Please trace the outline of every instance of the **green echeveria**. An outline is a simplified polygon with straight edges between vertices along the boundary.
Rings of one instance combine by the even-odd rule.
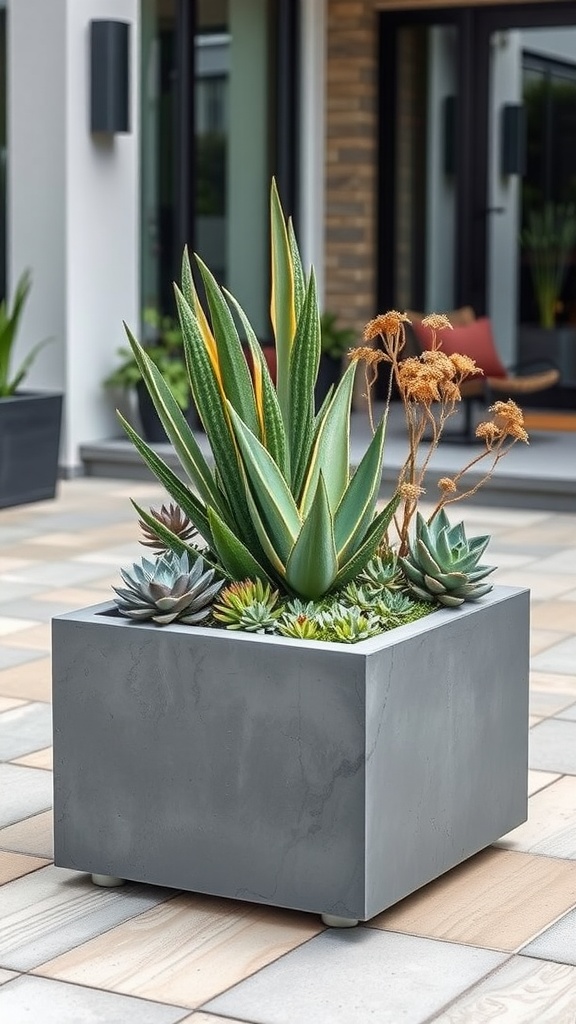
[[[409,546],[409,554],[398,560],[408,580],[410,590],[420,601],[437,602],[448,607],[456,607],[466,601],[476,600],[491,591],[492,585],[479,582],[493,572],[496,567],[477,564],[491,539],[488,535],[467,539],[463,522],[452,527],[443,508],[428,525],[421,514],[417,513],[415,535]]]
[[[130,618],[141,621],[151,620],[161,626],[176,621],[186,624],[198,624],[209,616],[213,600],[223,585],[222,579],[214,580],[214,569],[205,570],[203,559],[198,555],[192,558],[186,553],[178,555],[171,551],[155,559],[142,558],[141,563],[134,563],[130,569],[119,571],[126,586],[122,588],[113,588],[117,596],[115,602],[120,613]]]

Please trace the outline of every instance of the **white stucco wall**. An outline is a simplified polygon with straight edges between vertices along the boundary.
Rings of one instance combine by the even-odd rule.
[[[73,472],[79,467],[78,444],[119,433],[111,403],[101,384],[114,362],[114,352],[123,341],[122,318],[137,327],[139,312],[139,223],[138,80],[138,0],[8,0],[8,269],[11,288],[24,267],[32,268],[33,287],[25,315],[19,349],[21,355],[41,336],[55,338],[37,360],[27,382],[32,387],[65,391],[64,431],[61,463],[65,471]],[[99,138],[89,133],[89,27],[91,19],[112,18],[131,22],[131,134]]]

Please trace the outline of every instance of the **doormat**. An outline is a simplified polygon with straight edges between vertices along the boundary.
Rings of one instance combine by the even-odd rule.
[[[526,429],[554,431],[565,431],[572,432],[576,431],[576,413],[552,411],[542,411],[530,410],[524,412],[524,422]]]

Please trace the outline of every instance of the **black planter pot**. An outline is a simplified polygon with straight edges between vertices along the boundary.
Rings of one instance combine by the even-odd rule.
[[[149,393],[143,381],[139,381],[136,388],[138,408],[144,439],[151,444],[158,443],[170,443],[157,413]],[[185,412],[186,419],[192,429],[196,430],[201,429],[201,425],[195,407],[191,404]]]
[[[9,507],[49,499],[55,496],[57,479],[62,405],[61,394],[21,392],[16,395],[0,399],[0,508]]]
[[[342,368],[342,363],[340,359],[335,359],[327,355],[321,355],[320,361],[319,370],[314,393],[316,410],[318,411],[328,392],[331,385],[336,386],[340,380]]]

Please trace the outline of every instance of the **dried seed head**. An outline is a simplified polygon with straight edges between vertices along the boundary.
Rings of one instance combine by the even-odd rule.
[[[453,329],[449,319],[445,314],[432,313],[425,316],[422,320],[423,325],[430,328],[435,331],[447,328]]]
[[[449,477],[442,477],[438,482],[438,486],[443,494],[447,494],[456,492],[457,488],[455,483],[453,479]]]
[[[410,323],[406,314],[395,310],[391,310],[384,314],[381,314],[366,324],[363,334],[364,340],[369,341],[376,339],[378,336],[393,335],[397,335],[400,331],[403,323]]]
[[[403,482],[399,488],[399,493],[403,499],[417,501],[421,495],[425,493],[424,488],[409,482]]]

